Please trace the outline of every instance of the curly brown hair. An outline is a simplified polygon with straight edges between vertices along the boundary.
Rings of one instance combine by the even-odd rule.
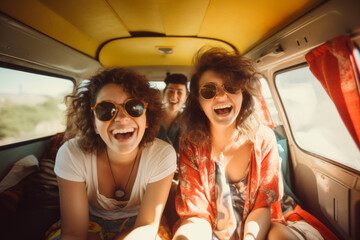
[[[199,101],[199,81],[203,73],[208,70],[212,70],[221,76],[225,81],[229,81],[233,85],[239,87],[243,90],[243,99],[240,112],[236,120],[236,124],[240,134],[244,134],[248,137],[257,130],[260,123],[259,113],[257,114],[255,103],[255,98],[261,96],[260,87],[260,80],[259,82],[260,73],[256,71],[252,61],[242,56],[235,52],[230,52],[220,48],[212,48],[208,49],[200,49],[198,53],[194,56],[193,62],[194,66],[194,72],[191,78],[190,87],[190,92],[186,102],[186,106],[181,118],[182,126],[185,130],[185,138],[193,143],[202,144],[208,144],[210,140],[210,124],[208,119],[201,107]]]
[[[78,143],[81,150],[87,153],[96,151],[101,152],[105,150],[106,145],[98,134],[96,134],[94,127],[94,115],[91,107],[95,105],[98,93],[106,84],[117,84],[123,86],[124,90],[132,96],[148,103],[146,114],[147,124],[148,126],[140,143],[141,146],[154,140],[158,133],[163,114],[161,94],[159,90],[150,87],[149,83],[145,77],[128,68],[119,68],[110,68],[102,70],[87,81],[78,85],[72,94],[66,96],[65,100],[68,106],[66,115],[67,119],[67,127],[65,132],[64,141],[78,136]]]

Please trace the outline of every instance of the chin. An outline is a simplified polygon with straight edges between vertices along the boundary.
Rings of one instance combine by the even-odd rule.
[[[237,119],[231,116],[224,117],[222,118],[217,116],[214,121],[212,121],[214,125],[223,126],[221,127],[231,126],[235,121]]]

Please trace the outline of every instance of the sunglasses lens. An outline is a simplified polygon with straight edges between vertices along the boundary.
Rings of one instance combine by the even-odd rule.
[[[145,106],[143,102],[137,99],[133,99],[126,102],[125,106],[125,110],[131,117],[138,118],[142,116],[144,114],[145,110]]]
[[[215,97],[216,93],[216,86],[211,84],[207,84],[203,85],[200,89],[200,92],[201,96],[205,99],[210,99],[214,97]]]
[[[233,94],[237,93],[238,92],[240,88],[239,87],[231,86],[231,84],[229,83],[225,83],[224,86],[224,88],[228,93]]]
[[[113,103],[109,102],[102,102],[96,105],[95,112],[98,119],[102,121],[107,121],[111,120],[116,112],[116,107]]]

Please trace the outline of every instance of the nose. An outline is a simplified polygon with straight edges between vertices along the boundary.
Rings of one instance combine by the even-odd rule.
[[[223,87],[221,87],[217,86],[217,90],[215,98],[216,97],[221,97],[226,95],[226,93]]]
[[[173,93],[171,93],[170,96],[170,100],[175,100],[177,96],[177,93],[175,92]]]
[[[127,121],[130,117],[126,114],[124,109],[123,106],[117,106],[117,108],[118,110],[114,119],[116,121]]]

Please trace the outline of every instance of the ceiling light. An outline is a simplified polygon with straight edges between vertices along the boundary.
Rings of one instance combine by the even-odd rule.
[[[171,47],[158,47],[158,50],[160,54],[172,54],[173,52],[173,48]]]

